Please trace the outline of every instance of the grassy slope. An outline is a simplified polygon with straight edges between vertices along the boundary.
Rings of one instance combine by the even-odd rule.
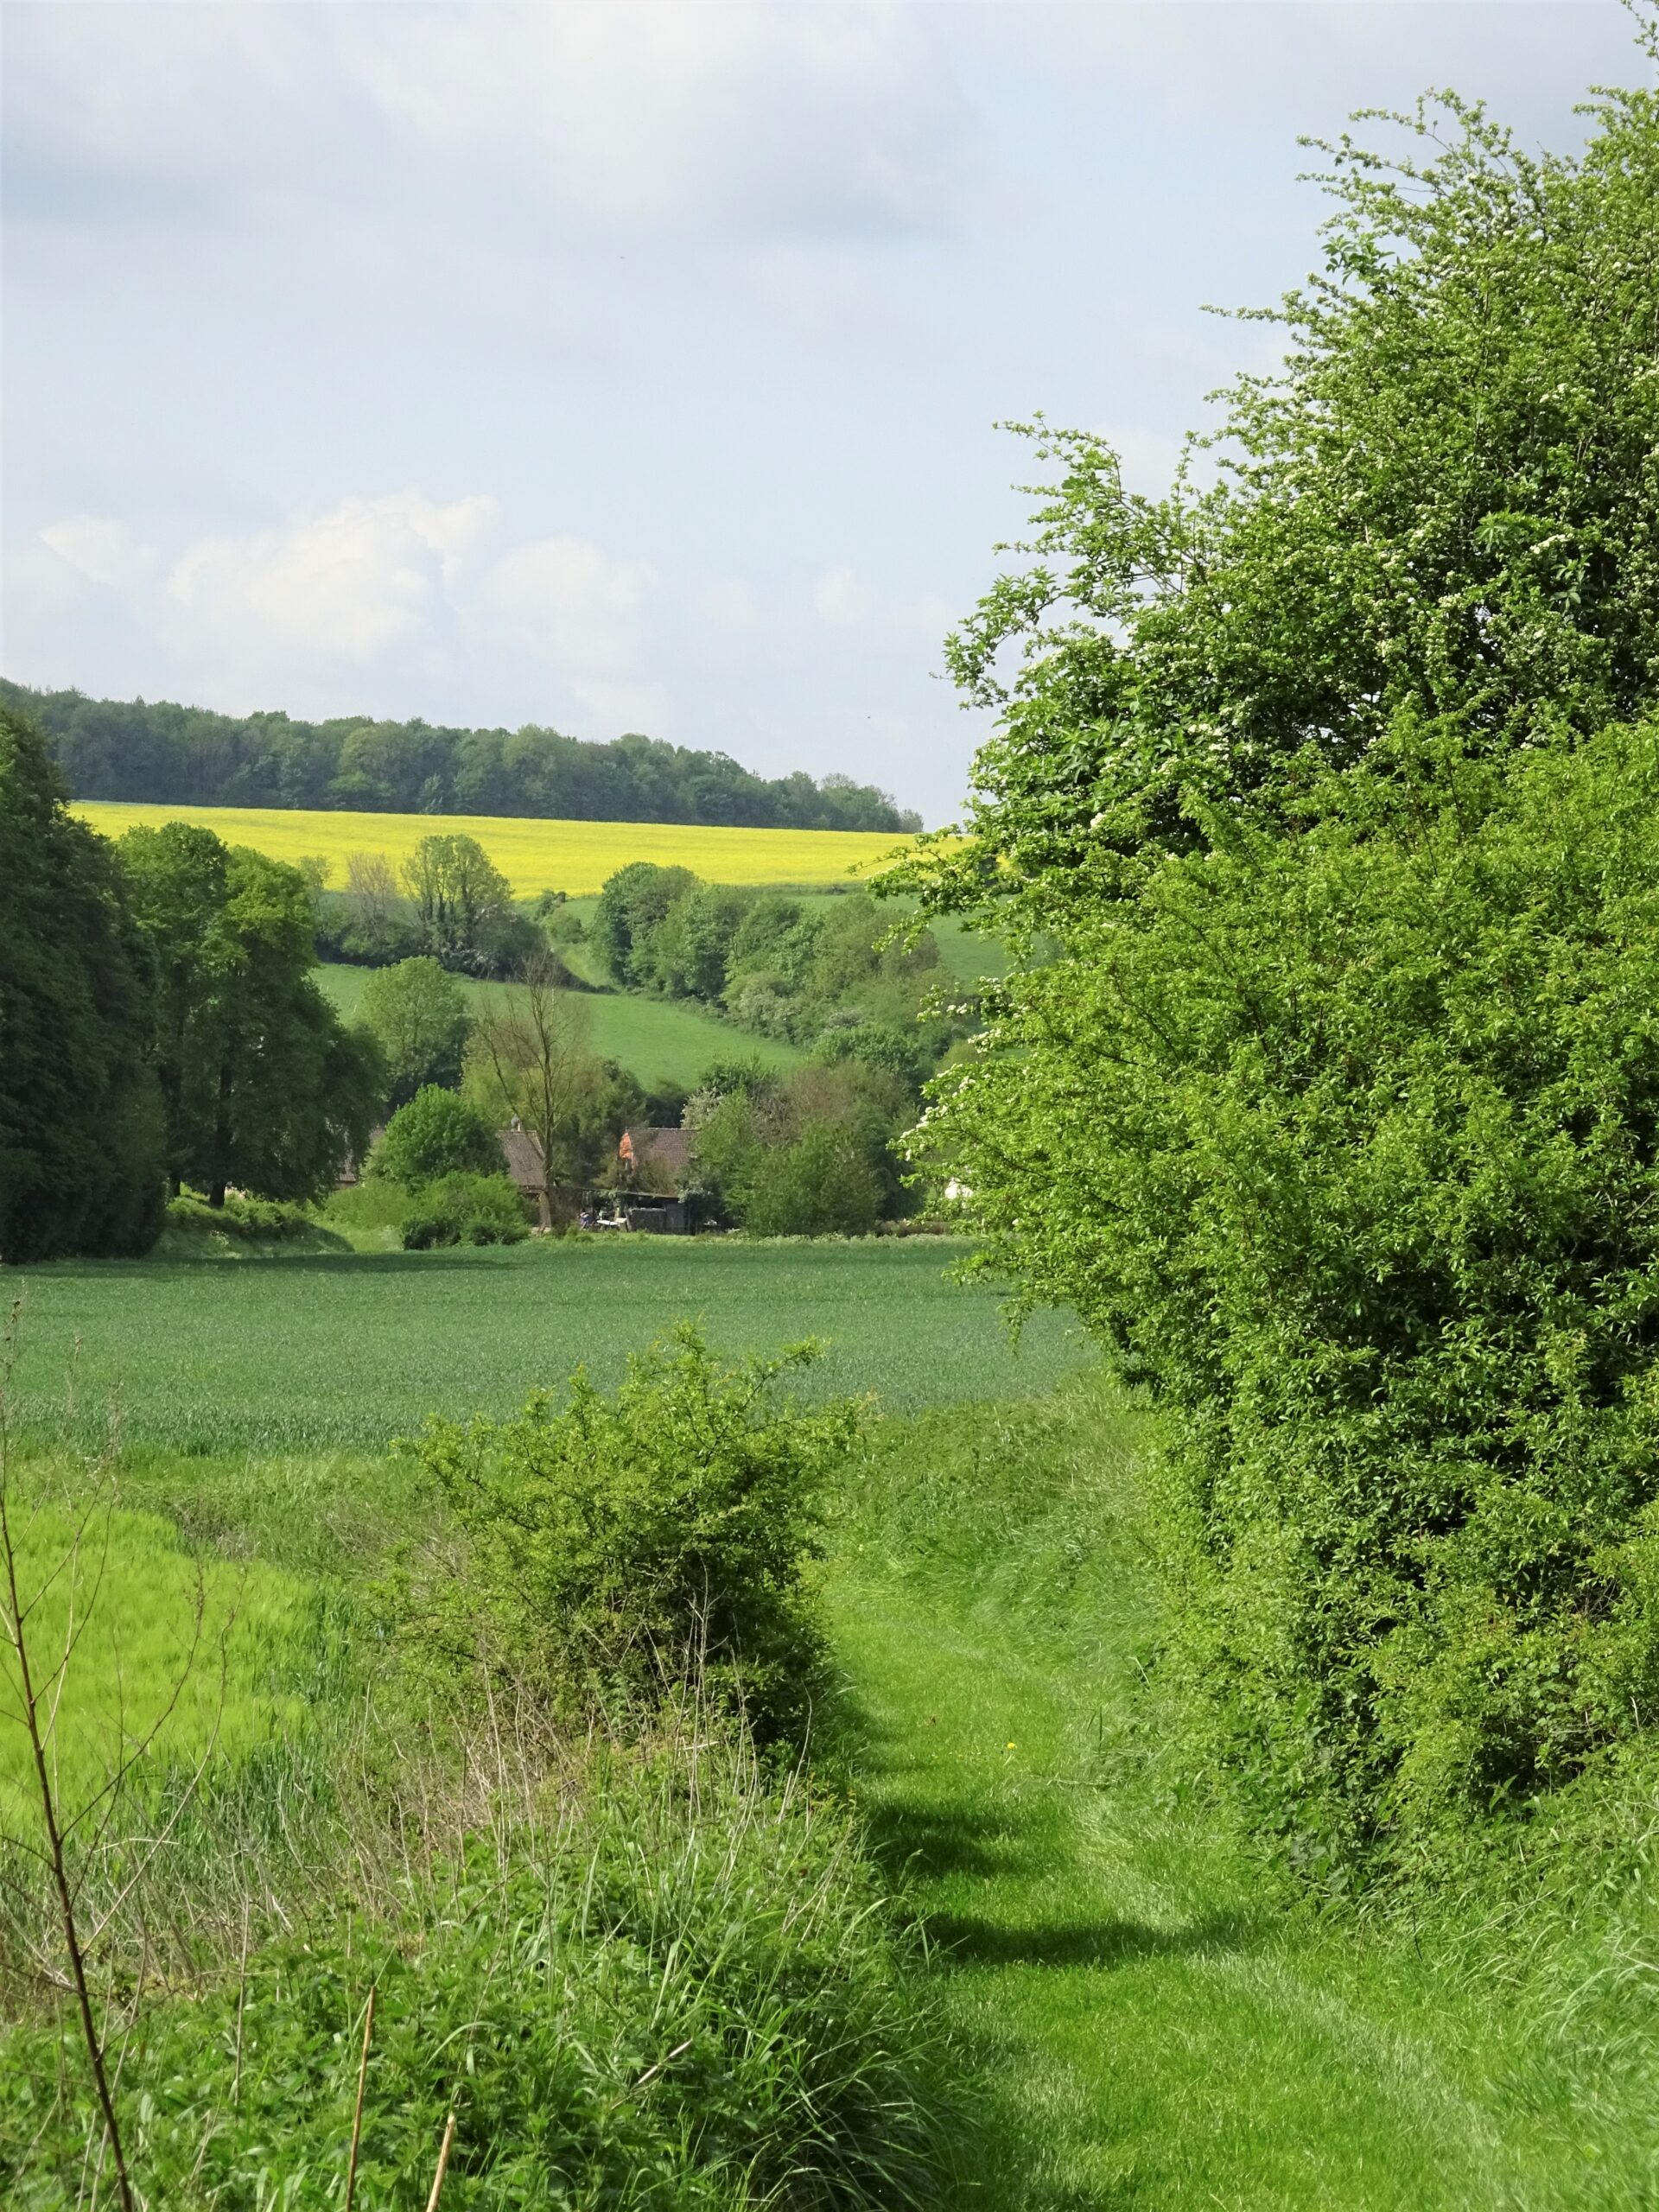
[[[1047,1388],[1084,1357],[1077,1332],[1051,1318],[1028,1329],[1019,1350],[1010,1343],[992,1292],[957,1288],[944,1274],[959,1251],[937,1238],[750,1246],[735,1240],[631,1238],[448,1251],[190,1262],[67,1262],[15,1273],[25,1300],[17,1412],[38,1429],[60,1427],[60,1407],[73,1367],[74,1434],[94,1433],[111,1406],[129,1442],[188,1452],[377,1450],[395,1434],[414,1433],[426,1413],[509,1412],[536,1386],[559,1382],[582,1360],[607,1384],[618,1376],[624,1357],[682,1318],[701,1319],[715,1348],[731,1355],[817,1335],[830,1345],[814,1387],[876,1394],[899,1409]]]
[[[613,1059],[648,1086],[659,1083],[690,1088],[714,1060],[737,1055],[757,1057],[775,1066],[792,1065],[804,1056],[792,1045],[753,1036],[683,1004],[617,994],[581,994],[581,1002],[589,1012],[592,1048],[603,1058]],[[344,1019],[352,1019],[372,969],[328,963],[316,969],[316,978]],[[514,987],[467,982],[464,987],[471,996]]]
[[[970,2053],[989,2112],[978,2199],[1008,2212],[1166,2211],[1205,2206],[1360,2212],[1649,2206],[1659,2201],[1659,2097],[1650,1996],[1607,1994],[1642,1973],[1618,1942],[1541,1917],[1508,1930],[1449,1916],[1420,1931],[1420,1943],[1289,1908],[1213,1811],[1181,1791],[1140,1738],[1147,1583],[1133,1515],[1135,1421],[1099,1398],[1070,1392],[1052,1405],[925,1418],[876,1465],[869,1503],[846,1536],[833,1590],[837,1639],[863,1733],[855,1788],[941,1946],[940,1986],[948,2022]]]

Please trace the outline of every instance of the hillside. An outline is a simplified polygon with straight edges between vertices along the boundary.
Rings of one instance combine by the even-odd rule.
[[[706,880],[752,885],[827,885],[873,869],[904,842],[884,831],[762,829],[643,822],[556,819],[101,803],[80,803],[73,810],[103,835],[118,838],[128,829],[181,820],[202,823],[230,844],[247,846],[286,863],[316,855],[329,862],[332,882],[343,881],[346,855],[359,851],[380,853],[399,864],[424,836],[448,832],[467,833],[479,841],[519,898],[551,889],[575,895],[596,893],[614,871],[634,860],[688,867]]]
[[[712,1062],[738,1055],[779,1068],[798,1064],[805,1055],[791,1044],[746,1033],[685,1004],[637,995],[596,991],[582,1000],[590,1014],[592,1048],[601,1058],[614,1061],[648,1089],[692,1088]],[[352,1020],[372,969],[340,963],[325,963],[314,972],[342,1019]],[[461,979],[470,1000],[516,986],[486,985]]]

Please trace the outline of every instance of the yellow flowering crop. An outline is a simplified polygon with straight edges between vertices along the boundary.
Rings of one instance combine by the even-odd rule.
[[[247,846],[283,861],[318,855],[331,862],[330,883],[343,887],[347,855],[358,851],[380,853],[398,864],[429,834],[461,832],[476,838],[521,897],[551,888],[578,897],[597,893],[610,874],[633,861],[685,866],[706,880],[747,885],[824,885],[872,872],[881,861],[907,848],[911,840],[887,833],[757,829],[541,819],[86,802],[73,811],[103,834],[118,837],[131,828],[181,820],[206,825],[229,844]]]

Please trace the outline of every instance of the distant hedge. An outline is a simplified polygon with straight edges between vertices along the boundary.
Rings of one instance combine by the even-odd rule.
[[[31,714],[43,728],[74,798],[85,800],[435,813],[887,832],[919,830],[920,817],[901,810],[890,794],[839,774],[760,779],[721,753],[696,751],[632,733],[606,743],[581,741],[545,727],[455,728],[351,715],[313,724],[274,710],[238,717],[164,702],[92,700],[76,690],[40,691],[0,680],[0,702]]]

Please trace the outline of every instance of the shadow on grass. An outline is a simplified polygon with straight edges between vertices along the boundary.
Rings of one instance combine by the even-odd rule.
[[[1031,1965],[1059,1967],[1116,1967],[1142,1959],[1250,1948],[1258,1934],[1255,1923],[1243,1915],[1211,1915],[1177,1928],[1156,1928],[1116,1918],[1093,1923],[1051,1923],[1023,1928],[966,1915],[942,1913],[926,1916],[922,1923],[930,1943],[937,1947],[944,1963],[972,1966]]]

